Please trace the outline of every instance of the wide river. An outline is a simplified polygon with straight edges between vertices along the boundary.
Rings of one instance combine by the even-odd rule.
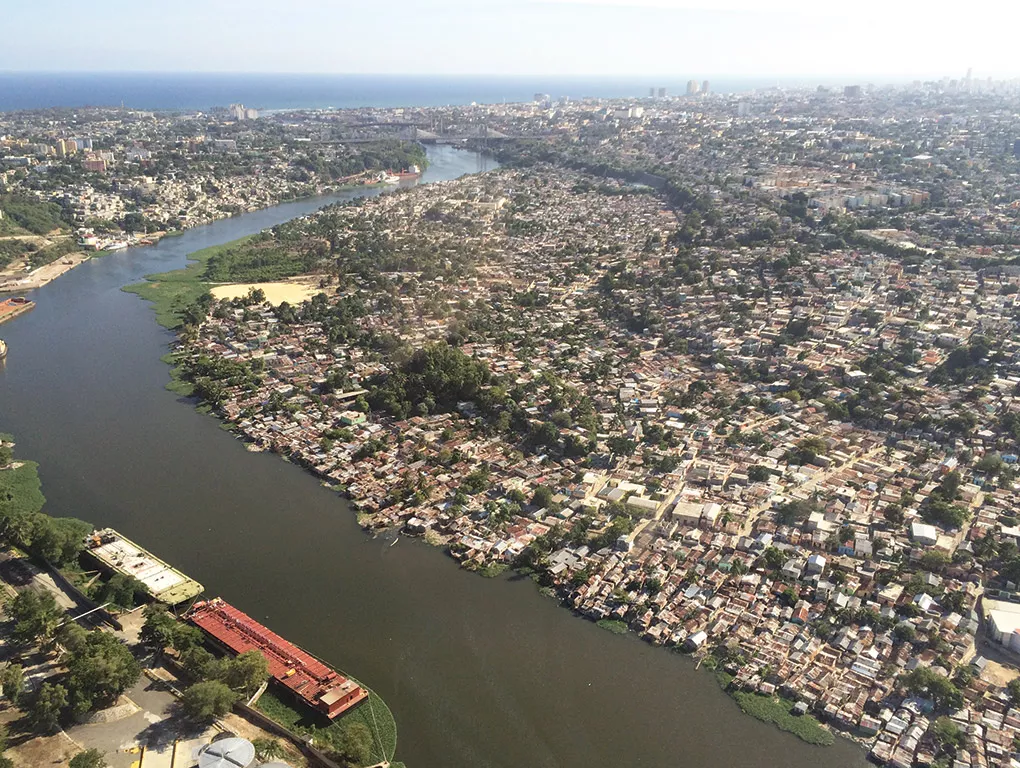
[[[488,579],[463,571],[441,551],[412,540],[373,539],[360,530],[348,505],[302,470],[272,455],[252,453],[209,417],[165,389],[169,370],[160,360],[172,338],[144,301],[119,289],[152,273],[184,267],[187,253],[258,231],[315,209],[336,197],[287,204],[211,224],[150,247],[129,249],[91,260],[31,295],[38,307],[0,328],[11,350],[0,372],[0,430],[16,433],[19,456],[39,461],[49,512],[119,529],[278,632],[365,681],[385,698],[399,722],[398,757],[414,768],[618,768],[622,766],[844,768],[865,766],[862,750],[844,740],[829,748],[812,747],[742,714],[708,674],[686,659],[628,636],[614,636],[541,596],[529,580]],[[486,161],[477,155],[441,147],[433,149],[426,180],[448,179],[485,169]]]

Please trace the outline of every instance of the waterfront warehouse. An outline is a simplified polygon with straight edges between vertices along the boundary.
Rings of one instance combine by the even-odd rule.
[[[220,599],[197,602],[188,614],[187,618],[219,645],[236,654],[252,650],[259,650],[267,659],[270,673],[276,682],[288,689],[308,705],[330,718],[335,718],[368,698],[368,692],[295,645],[287,641],[244,613]]]
[[[86,550],[103,568],[135,578],[144,586],[147,593],[152,599],[171,605],[175,605],[200,595],[204,589],[203,585],[180,572],[111,528],[94,531],[86,540]]]

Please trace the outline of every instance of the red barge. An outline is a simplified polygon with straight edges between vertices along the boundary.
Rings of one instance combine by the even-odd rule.
[[[187,615],[188,620],[203,631],[215,644],[236,655],[256,649],[267,658],[270,675],[276,683],[288,689],[300,700],[332,720],[368,698],[368,691],[293,644],[287,641],[247,615],[219,598],[197,602]]]

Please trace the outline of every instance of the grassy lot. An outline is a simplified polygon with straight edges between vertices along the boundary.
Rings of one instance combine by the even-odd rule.
[[[268,716],[295,732],[313,737],[317,745],[327,749],[334,739],[340,736],[349,725],[359,722],[367,726],[373,737],[372,762],[392,761],[396,749],[397,735],[396,723],[389,708],[381,698],[363,684],[358,683],[369,691],[369,699],[358,707],[332,722],[303,707],[299,707],[286,699],[276,696],[272,690],[265,692],[258,702],[257,707]]]
[[[203,249],[189,255],[189,263],[185,269],[164,273],[148,275],[145,282],[125,287],[125,291],[136,294],[153,303],[158,323],[171,330],[178,328],[182,323],[182,310],[191,304],[208,291],[209,285],[202,279],[209,259],[221,252],[232,248],[252,236],[248,236],[228,243]]]

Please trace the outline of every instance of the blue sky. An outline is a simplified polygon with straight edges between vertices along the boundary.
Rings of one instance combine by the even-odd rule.
[[[5,35],[0,51],[0,70],[287,72],[462,74],[647,74],[793,76],[821,77],[831,75],[960,76],[971,66],[977,76],[1020,76],[1020,59],[1015,54],[1020,18],[1019,0],[859,0],[810,3],[803,0],[268,0],[176,0],[170,3],[121,0],[0,0],[0,15],[7,30],[25,30],[25,34]]]

